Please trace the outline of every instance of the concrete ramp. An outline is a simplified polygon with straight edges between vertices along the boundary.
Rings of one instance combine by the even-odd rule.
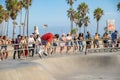
[[[25,63],[21,62],[19,63],[18,61],[19,65],[14,64],[16,63],[10,64],[10,68],[5,68],[7,69],[0,70],[0,80],[55,80],[47,71],[46,73],[46,69],[45,71],[41,66],[38,66],[38,64],[33,64],[35,63],[27,64],[30,62],[23,62]],[[11,66],[12,64],[12,68]]]
[[[0,67],[0,80],[120,80],[120,55],[86,55],[71,55],[67,56],[55,57],[49,58],[45,58],[36,60],[28,61],[9,61],[5,63],[6,62],[1,62],[0,65],[2,65],[2,67]],[[8,65],[9,64],[11,65]]]

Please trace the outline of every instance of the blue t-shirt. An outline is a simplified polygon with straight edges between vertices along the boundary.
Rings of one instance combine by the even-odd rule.
[[[111,34],[112,41],[115,41],[117,38],[117,33],[115,32]]]

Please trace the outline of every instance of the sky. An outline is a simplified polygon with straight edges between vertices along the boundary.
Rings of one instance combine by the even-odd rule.
[[[67,10],[69,9],[69,5],[66,2],[66,0],[33,0],[32,3],[31,7],[30,5],[29,27],[29,34],[31,34],[33,32],[34,28],[34,26],[38,26],[40,34],[43,34],[47,32],[57,33],[59,34],[66,33],[70,32],[70,21],[68,17],[67,16]],[[115,21],[115,25],[116,29],[120,32],[120,12],[117,11],[117,7],[116,6],[120,0],[77,0],[73,5],[73,7],[76,11],[78,6],[81,2],[85,2],[88,5],[89,9],[89,14],[87,14],[90,18],[90,22],[88,26],[87,30],[91,32],[91,34],[95,34],[97,26],[96,20],[94,19],[93,14],[94,10],[99,7],[100,8],[104,10],[104,14],[100,20],[99,23],[99,33],[102,34],[104,33],[104,28],[106,25],[106,20],[110,19],[114,19]],[[12,20],[10,20],[9,33],[10,34],[12,34]],[[5,5],[5,0],[0,0],[0,5],[1,3],[4,7]],[[24,20],[25,11],[23,8],[23,22]],[[18,16],[16,21],[18,22],[18,26],[19,26],[19,16]],[[44,24],[48,24],[48,28],[44,28]],[[17,34],[19,34],[19,28],[17,27],[16,32],[17,30]],[[74,23],[74,27],[76,27],[75,25]],[[82,31],[83,33],[83,29],[82,27]]]

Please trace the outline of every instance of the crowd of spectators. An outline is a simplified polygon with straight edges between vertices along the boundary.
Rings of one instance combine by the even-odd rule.
[[[35,54],[38,54],[40,58],[41,58],[43,54],[46,56],[50,54],[57,53],[57,52],[61,54],[64,52],[68,55],[72,48],[73,53],[75,53],[79,51],[81,52],[85,49],[91,48],[92,44],[93,46],[93,48],[100,48],[100,40],[102,40],[103,49],[104,48],[115,47],[119,47],[119,44],[120,40],[118,36],[118,32],[116,31],[114,31],[110,36],[108,33],[104,33],[102,38],[100,37],[98,33],[95,33],[94,37],[91,37],[90,31],[89,33],[88,31],[86,35],[85,35],[82,33],[77,34],[73,35],[69,34],[71,33],[66,34],[64,33],[61,35],[57,34],[47,33],[43,35],[36,34],[34,33],[29,36],[30,37],[18,35],[14,42],[6,36],[0,36],[0,59],[3,60],[3,58],[7,59],[9,54],[8,47],[8,45],[12,44],[14,48],[13,59],[16,59],[16,55],[17,53],[17,58],[20,59],[23,57],[25,57],[27,59],[29,57],[34,57]]]

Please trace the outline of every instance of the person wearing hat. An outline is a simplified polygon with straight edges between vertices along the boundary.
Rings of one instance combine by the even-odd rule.
[[[60,38],[60,52],[62,55],[62,52],[66,44],[66,37],[64,32]]]

